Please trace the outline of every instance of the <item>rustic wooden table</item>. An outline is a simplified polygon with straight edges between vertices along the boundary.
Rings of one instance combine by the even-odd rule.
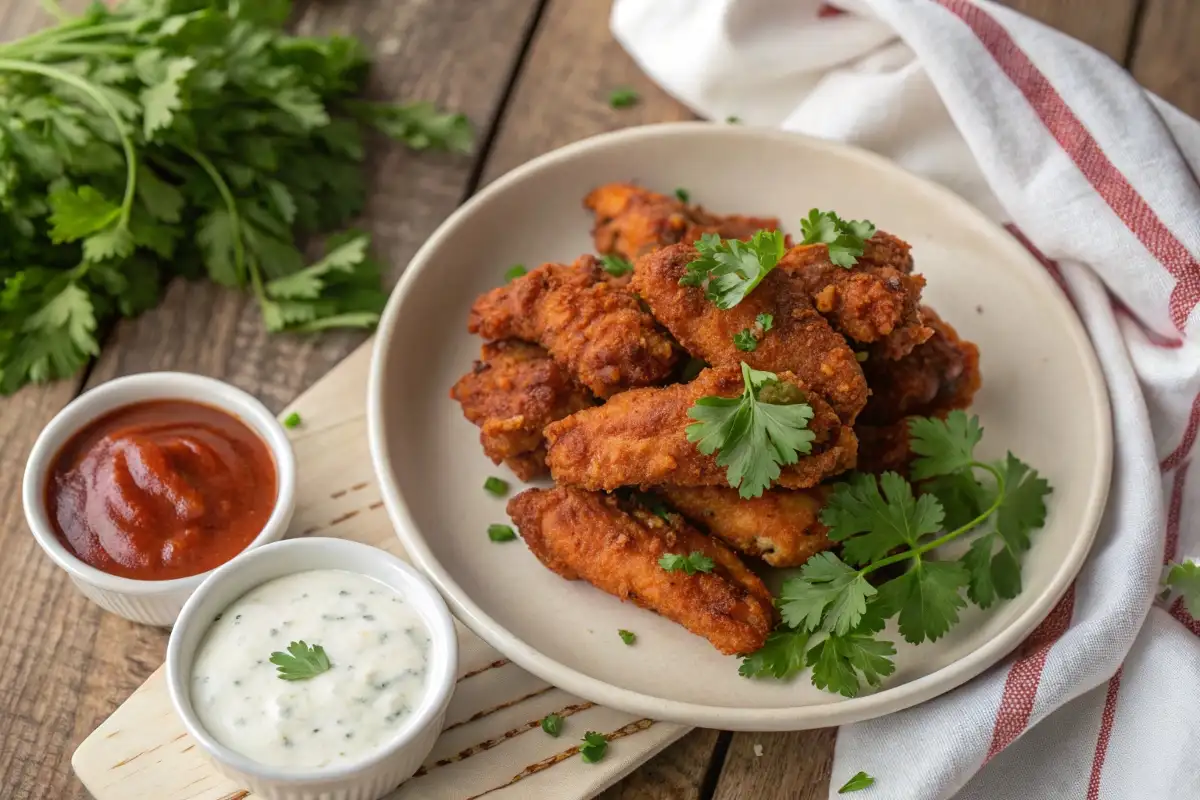
[[[73,380],[33,387],[0,401],[0,726],[0,798],[7,800],[63,800],[88,796],[71,772],[69,758],[75,747],[164,660],[166,635],[102,612],[76,592],[66,578],[37,548],[23,521],[19,489],[24,460],[40,428],[79,392],[114,377],[140,371],[171,369],[207,374],[232,382],[279,410],[361,342],[355,334],[331,334],[315,338],[267,337],[252,299],[205,284],[180,282],[169,288],[160,307],[109,332],[101,356]],[[365,221],[394,280],[423,240],[462,201],[498,175],[546,151],[602,131],[639,124],[692,118],[692,114],[650,83],[608,33],[609,0],[409,0],[298,0],[297,23],[302,32],[349,31],[368,41],[379,55],[372,88],[379,97],[431,99],[469,114],[481,133],[474,159],[432,155],[413,156],[396,147],[378,150],[374,162],[375,182]],[[831,729],[797,733],[757,734],[696,730],[603,795],[604,800],[687,798],[790,800],[826,797],[834,738]],[[1194,116],[1200,114],[1200,2],[1194,0],[1005,0],[1011,5],[1081,39],[1126,65],[1143,84]],[[13,38],[45,24],[35,2],[0,0],[0,39]],[[606,102],[611,88],[632,85],[643,98],[634,108],[613,111]]]

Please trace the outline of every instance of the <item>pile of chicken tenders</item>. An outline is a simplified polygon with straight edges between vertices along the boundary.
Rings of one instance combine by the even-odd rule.
[[[776,567],[799,566],[815,553],[834,547],[818,517],[830,488],[822,483],[853,468],[864,472],[905,471],[909,460],[907,417],[938,416],[969,406],[980,385],[979,351],[920,300],[924,285],[906,242],[876,230],[851,268],[835,265],[825,244],[789,245],[778,262],[738,304],[722,310],[697,286],[680,281],[699,254],[694,244],[707,234],[735,241],[780,228],[778,218],[713,214],[698,206],[630,184],[616,183],[594,189],[583,202],[594,217],[595,250],[633,264],[633,271],[615,275],[591,254],[571,264],[545,264],[479,297],[470,310],[468,329],[485,339],[480,358],[450,391],[469,421],[478,426],[485,455],[526,481],[549,474],[555,488],[525,490],[508,501],[508,512],[530,550],[546,566],[568,580],[581,579],[608,593],[656,612],[706,638],[724,654],[746,654],[761,648],[777,619],[771,593],[740,557],[751,557]],[[801,390],[811,410],[812,449],[780,470],[777,480],[757,497],[745,498],[732,486],[715,454],[705,455],[687,435],[690,408],[701,397],[737,397],[744,392],[742,363]],[[712,562],[709,570],[664,570],[664,555],[700,553]],[[752,331],[765,314],[773,323],[750,351],[736,343],[738,332]]]

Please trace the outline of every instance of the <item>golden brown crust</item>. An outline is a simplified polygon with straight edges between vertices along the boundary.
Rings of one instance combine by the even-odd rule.
[[[878,232],[864,245],[864,253],[855,266],[848,269],[833,264],[828,258],[828,248],[825,244],[798,245],[787,252],[779,262],[778,269],[786,271],[802,283],[817,308],[838,331],[854,341],[875,344],[874,351],[881,357],[900,358],[931,336],[934,331],[920,318],[919,301],[925,282],[924,276],[911,274],[912,262],[908,244],[884,232]]]
[[[775,230],[779,225],[779,218],[712,214],[702,207],[685,204],[675,198],[649,191],[630,183],[611,183],[596,188],[585,198],[584,205],[596,215],[593,233],[596,250],[601,253],[619,255],[632,261],[649,252],[677,242],[693,243],[706,233],[715,233],[724,238],[747,239],[760,229]]]
[[[678,281],[686,274],[686,265],[700,256],[693,246],[679,243],[645,256],[637,262],[632,286],[656,317],[691,354],[713,365],[737,364],[743,361],[755,368],[776,373],[789,371],[826,399],[844,421],[852,422],[868,400],[867,382],[850,346],[814,308],[802,284],[780,270],[773,270],[739,304],[725,311],[717,308],[699,287],[681,286]],[[758,315],[764,313],[773,315],[773,327],[761,337],[754,352],[738,351],[733,336],[746,328],[754,329]]]
[[[489,339],[515,338],[540,343],[554,359],[601,398],[631,387],[653,385],[669,378],[679,351],[632,294],[609,280],[593,259],[582,259],[573,266],[548,263],[478,298],[471,309],[468,329]]]
[[[727,485],[726,468],[717,465],[715,456],[705,456],[686,437],[686,427],[696,421],[686,415],[697,398],[708,396],[737,397],[745,390],[739,366],[728,366],[705,369],[692,383],[628,391],[612,397],[602,406],[581,411],[546,427],[545,433],[548,446],[547,463],[556,482],[596,490],[610,490],[623,486],[680,486]],[[784,467],[776,484],[790,488],[806,488],[854,466],[857,446],[853,433],[818,394],[809,391],[807,399],[815,414],[808,427],[817,435],[810,455],[801,456],[798,463]],[[792,373],[782,372],[778,379],[807,390],[807,386]]]
[[[564,487],[549,489],[530,489],[510,499],[507,509],[528,547],[544,565],[568,580],[583,579],[602,591],[655,612],[706,638],[720,651],[730,655],[753,652],[763,645],[775,621],[771,594],[762,583],[728,548],[677,519],[667,522],[642,509],[622,506],[616,497]],[[689,575],[681,571],[668,572],[657,563],[665,553],[687,554],[700,551],[716,562],[712,572]]]
[[[543,428],[548,424],[596,403],[593,396],[539,346],[516,340],[504,340],[486,344],[472,370],[461,378],[450,391],[450,396],[459,402],[467,419],[481,428],[480,438],[485,454],[496,464],[503,462],[523,481],[546,474]]]
[[[835,544],[828,539],[826,526],[821,523],[819,515],[831,490],[828,486],[818,486],[810,489],[796,490],[774,489],[764,492],[759,498],[741,499],[737,490],[727,487],[663,487],[658,491],[673,507],[686,517],[739,552],[758,557],[774,567],[798,567],[816,553],[832,548]]]

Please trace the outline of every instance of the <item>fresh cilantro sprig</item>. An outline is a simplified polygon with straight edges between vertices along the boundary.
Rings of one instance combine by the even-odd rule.
[[[694,244],[700,258],[687,264],[684,276],[680,278],[679,285],[703,288],[706,297],[722,310],[734,307],[744,299],[778,263],[785,251],[785,237],[781,231],[759,230],[748,243],[737,239],[722,240],[717,234],[705,234]]]
[[[275,651],[268,660],[277,667],[277,678],[289,681],[308,680],[331,669],[331,663],[323,648],[319,645],[310,646],[303,641],[294,641],[289,644],[286,652]]]
[[[227,3],[126,2],[113,8],[96,2],[78,18],[60,14],[58,25],[0,45],[0,81],[4,83],[0,135],[0,394],[14,391],[26,383],[70,376],[98,353],[100,334],[118,316],[134,317],[157,303],[162,288],[174,277],[200,278],[253,293],[269,330],[305,331],[374,325],[385,302],[380,265],[370,258],[364,233],[327,240],[327,256],[308,266],[297,242],[337,230],[360,212],[365,198],[364,133],[372,127],[413,149],[469,150],[472,133],[465,116],[443,113],[428,103],[397,105],[356,101],[365,84],[368,61],[363,45],[353,38],[296,36],[284,30],[290,1]]]
[[[608,747],[608,742],[606,737],[602,734],[592,731],[587,731],[583,739],[583,743],[580,747],[581,756],[583,761],[590,764],[599,762],[604,756]]]
[[[1193,561],[1183,561],[1185,562],[1172,564],[1165,580],[1170,589],[1179,593],[1189,614],[1195,618],[1200,618],[1200,565]]]
[[[894,644],[876,636],[890,619],[896,618],[900,634],[911,644],[938,640],[957,622],[968,601],[985,608],[999,598],[1013,598],[1021,591],[1020,558],[1031,546],[1030,533],[1044,524],[1049,485],[1038,473],[1011,454],[996,464],[977,461],[973,453],[983,434],[977,419],[955,410],[945,419],[910,420],[910,446],[917,455],[910,470],[917,487],[893,471],[876,476],[857,474],[836,486],[820,516],[831,540],[841,545],[841,556],[829,551],[812,556],[795,576],[785,580],[777,601],[783,624],[759,651],[745,656],[739,673],[749,677],[789,678],[809,666],[814,686],[855,697],[864,683],[874,687],[894,671]],[[978,533],[967,552],[957,560],[938,558],[937,549],[969,533]],[[869,574],[901,564],[905,571],[878,585],[868,580]]]
[[[845,794],[862,790],[874,785],[875,779],[864,771],[860,771],[854,775],[838,790],[838,794]]]
[[[801,220],[802,244],[824,244],[828,246],[830,260],[833,264],[846,268],[852,268],[863,253],[865,241],[875,234],[876,228],[870,221],[842,220],[834,211],[822,211],[812,208],[807,218]]]
[[[813,416],[812,407],[802,400],[802,395],[788,391],[796,387],[781,383],[774,373],[755,370],[743,362],[741,366],[745,390],[740,397],[730,398],[710,396],[698,398],[686,414],[697,422],[686,427],[686,438],[707,456],[717,452],[717,465],[727,467],[727,481],[744,498],[757,497],[779,477],[780,467],[796,463],[800,455],[809,453],[816,435],[806,427]]]
[[[700,551],[693,551],[688,554],[665,553],[658,561],[659,565],[667,572],[676,572],[681,571],[688,575],[692,575],[698,572],[711,572],[714,567],[714,561]]]

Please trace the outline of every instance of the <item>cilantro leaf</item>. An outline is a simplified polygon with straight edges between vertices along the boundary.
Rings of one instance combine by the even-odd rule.
[[[958,591],[969,583],[968,570],[957,562],[928,561],[917,557],[910,569],[899,577],[885,583],[877,589],[884,608],[899,608],[899,631],[909,643],[918,644],[926,640],[937,641],[958,619],[958,610],[967,605]]]
[[[129,229],[117,221],[108,227],[87,237],[83,243],[83,252],[85,260],[91,262],[97,262],[115,258],[122,258],[131,254],[135,247],[135,240]]]
[[[987,608],[999,597],[1010,599],[1017,596],[1022,589],[1019,553],[1012,548],[1007,541],[992,531],[972,541],[970,548],[959,561],[969,574],[968,598],[982,608]],[[998,542],[1001,549],[995,550]]]
[[[814,686],[849,697],[856,697],[861,689],[859,676],[871,686],[878,686],[883,678],[893,673],[895,666],[891,658],[896,652],[893,644],[862,633],[852,633],[845,635],[831,634],[807,652],[806,662],[812,669],[812,682]]]
[[[522,264],[516,264],[509,268],[504,274],[504,278],[506,283],[510,282],[527,274],[527,268]]]
[[[622,641],[628,646],[633,645],[636,641],[637,637],[635,633],[624,629],[619,629],[618,634]]]
[[[489,524],[487,528],[487,533],[490,540],[497,543],[511,541],[517,538],[516,532],[511,526],[504,524]]]
[[[714,561],[700,551],[693,551],[687,555],[667,553],[660,557],[658,563],[666,572],[674,572],[681,571],[688,575],[693,575],[699,572],[711,572],[714,567]]]
[[[921,483],[922,490],[937,497],[945,512],[943,524],[945,528],[952,530],[962,527],[979,517],[991,504],[994,498],[994,491],[984,487],[970,471],[965,470],[945,475],[938,476]]]
[[[301,418],[298,412],[293,412],[283,419],[283,426],[288,429],[293,429],[297,427],[301,424]]]
[[[271,654],[269,662],[277,666],[277,678],[289,681],[308,680],[331,669],[331,663],[323,648],[319,645],[308,646],[303,640],[290,642],[286,653],[277,651]]]
[[[944,421],[936,418],[913,418],[909,420],[910,449],[920,457],[913,461],[911,472],[913,479],[918,480],[952,473],[971,466],[974,448],[982,438],[982,431],[977,416],[968,417],[962,410],[953,410]]]
[[[50,192],[48,199],[51,212],[49,218],[51,224],[50,237],[54,243],[74,241],[107,227],[119,218],[120,208],[91,186],[85,185],[75,189],[62,187]]]
[[[737,239],[723,240],[715,234],[705,234],[694,245],[700,257],[686,265],[686,272],[679,281],[679,285],[703,288],[706,297],[722,310],[728,310],[742,301],[777,264],[785,251],[785,237],[781,231],[759,230],[748,243]]]
[[[1180,593],[1188,613],[1194,617],[1200,617],[1200,565],[1193,561],[1183,561],[1185,562],[1172,564],[1166,578],[1166,582],[1172,590]]]
[[[686,204],[690,202],[690,193],[687,189],[681,188],[675,188],[674,193],[675,197],[681,202]]]
[[[634,267],[632,263],[625,259],[614,255],[602,255],[600,261],[602,262],[603,268],[608,274],[617,277],[622,276],[633,271]]]
[[[871,787],[875,783],[875,779],[863,771],[859,771],[848,780],[838,791],[839,795],[858,791]]]
[[[400,105],[356,101],[348,104],[349,110],[361,121],[370,125],[389,137],[402,142],[414,150],[435,149],[467,154],[471,152],[473,146],[474,132],[469,120],[462,114],[441,112],[432,103],[422,102]]]
[[[303,269],[267,283],[266,288],[267,295],[276,299],[314,299],[320,296],[326,285],[326,276],[334,272],[350,273],[366,259],[369,237],[365,234],[360,234],[344,242],[333,249],[317,262]]]
[[[813,207],[807,218],[800,220],[803,237],[802,244],[827,244],[830,260],[833,264],[846,268],[853,267],[863,253],[865,240],[874,235],[876,229],[874,225],[868,221],[841,220],[833,211],[822,212]]]
[[[563,726],[564,720],[562,716],[556,713],[552,713],[545,716],[541,721],[540,726],[544,732],[553,737],[557,738],[560,734]]]
[[[857,627],[866,609],[868,600],[876,594],[876,590],[863,576],[840,560],[834,552],[826,551],[810,557],[802,567],[799,576],[789,578],[784,582],[778,600],[779,609],[784,623],[793,628],[814,631],[821,627],[824,617],[824,627],[840,635],[845,634]]]
[[[996,515],[996,529],[1013,550],[1024,553],[1030,547],[1029,532],[1044,525],[1046,513],[1045,499],[1051,490],[1046,480],[1040,477],[1038,473],[1009,453],[1004,462],[1001,470],[1004,476],[1005,494]]]
[[[757,349],[758,340],[752,330],[748,329],[745,329],[733,335],[733,341],[736,348],[741,351],[748,352],[752,352]]]
[[[143,108],[143,123],[144,135],[147,140],[153,139],[156,132],[170,125],[175,115],[183,106],[181,95],[181,83],[198,63],[190,57],[168,59],[165,63],[161,80],[141,92],[139,98]]]
[[[686,427],[686,436],[707,456],[719,451],[716,464],[726,467],[729,486],[739,489],[741,498],[758,497],[780,475],[780,466],[796,463],[800,455],[809,453],[816,435],[806,427],[813,416],[812,408],[806,403],[775,404],[761,400],[759,394],[764,388],[782,385],[773,373],[755,370],[742,362],[744,389],[741,398],[705,397],[697,399],[687,414],[697,422]]]
[[[602,734],[592,731],[587,731],[583,739],[583,743],[580,749],[582,760],[586,763],[596,763],[602,759],[607,751],[608,743],[607,738]]]
[[[761,329],[763,333],[770,331],[773,326],[773,322],[774,318],[772,314],[766,313],[761,313],[756,316],[756,325]]]
[[[864,565],[882,558],[892,549],[904,544],[915,545],[920,537],[940,531],[944,513],[938,499],[928,494],[915,498],[911,486],[897,473],[885,472],[878,479],[868,474],[853,474],[848,482],[837,484],[819,518],[828,528],[829,539],[843,544],[843,555],[850,564]]]
[[[609,100],[610,106],[615,109],[630,107],[638,103],[640,99],[640,94],[635,90],[629,87],[619,87],[611,92]]]
[[[811,635],[803,631],[776,630],[770,634],[761,648],[751,654],[745,655],[739,668],[739,674],[746,678],[761,677],[770,677],[778,679],[787,679],[804,669],[806,665],[806,651]]]

